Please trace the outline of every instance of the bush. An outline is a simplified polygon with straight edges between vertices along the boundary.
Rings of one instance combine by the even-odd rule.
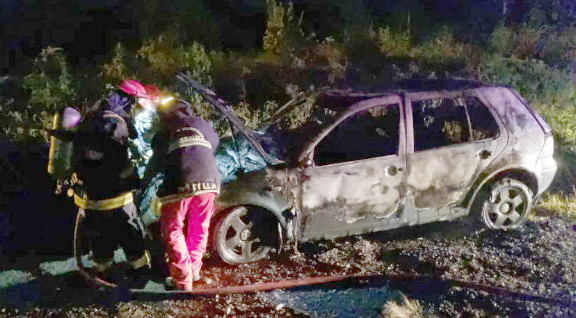
[[[561,67],[566,67],[572,65],[576,62],[576,26],[572,25],[573,26],[567,26],[558,31],[552,30],[548,31],[543,34],[543,39],[539,53],[539,57],[545,61],[550,65]]]
[[[306,36],[302,29],[303,11],[297,20],[294,11],[294,5],[290,1],[285,7],[282,3],[275,0],[266,0],[267,17],[266,22],[266,29],[263,38],[263,47],[265,54],[265,58],[268,63],[272,62],[278,65],[290,60],[295,51],[310,44],[310,40],[315,36]]]
[[[260,125],[271,117],[275,110],[279,108],[278,103],[274,101],[266,101],[262,108],[252,108],[249,103],[241,102],[239,104],[235,105],[234,110],[235,115],[243,120],[244,124],[249,128],[253,129],[257,129]]]
[[[130,52],[119,42],[116,46],[111,61],[102,67],[103,76],[110,84],[115,85],[122,80],[130,78],[138,79],[147,82],[153,82],[171,89],[177,85],[176,75],[181,72],[189,72],[191,76],[206,86],[212,86],[212,79],[210,75],[212,66],[211,56],[201,44],[194,42],[188,46],[181,46],[174,33],[169,32],[162,34],[156,38],[145,42],[135,54]]]
[[[107,82],[113,82],[109,84],[115,85],[119,82],[125,79],[138,77],[136,75],[141,68],[135,56],[129,53],[121,42],[118,42],[114,48],[112,59],[109,63],[105,63],[101,68],[103,77]]]
[[[305,98],[298,106],[293,108],[292,111],[287,114],[279,124],[285,129],[297,129],[309,121],[313,113],[316,102],[317,92],[313,87],[306,91],[302,90],[295,84],[290,84],[286,86],[286,92],[291,98],[291,102],[299,100],[301,98]]]
[[[297,55],[292,55],[292,68],[304,71],[307,69],[319,70],[326,74],[327,83],[322,83],[321,80],[312,84],[318,85],[329,84],[333,84],[338,80],[344,79],[348,64],[348,57],[345,47],[332,38],[327,38],[316,44],[308,46]],[[298,83],[298,79],[294,79]]]
[[[539,27],[546,25],[552,26],[557,25],[562,26],[573,22],[576,11],[576,5],[572,1],[558,0],[532,0],[528,2],[528,12],[525,20],[532,26]]]
[[[388,27],[383,28],[379,28],[377,35],[377,43],[381,53],[387,57],[407,57],[414,58],[417,52],[414,48],[414,40],[409,29],[395,31]]]
[[[278,55],[284,50],[284,42],[286,34],[286,10],[282,4],[277,2],[274,0],[266,0],[267,8],[267,17],[265,34],[263,40],[263,49],[273,55]]]
[[[490,36],[489,45],[489,50],[493,53],[508,57],[513,56],[519,59],[540,59],[550,66],[564,67],[568,66],[576,61],[576,27],[573,25],[569,25],[556,29],[548,27],[532,27],[528,25],[523,25],[515,31],[503,25],[498,25]]]
[[[8,115],[4,124],[4,133],[14,140],[32,139],[37,140],[47,140],[46,129],[51,127],[51,119],[54,113],[68,106],[77,106],[81,99],[77,96],[77,88],[71,70],[62,49],[50,46],[43,49],[34,61],[33,72],[24,77],[22,84],[29,93],[29,100],[19,100],[10,102],[6,105],[8,109],[5,111]]]
[[[484,58],[481,50],[473,45],[460,42],[454,36],[451,29],[444,26],[428,40],[420,44],[416,44],[409,28],[402,30],[395,31],[388,27],[379,29],[377,36],[377,42],[381,53],[393,62],[392,68],[394,75],[390,77],[392,80],[409,78],[417,76],[430,78],[443,77],[467,77],[471,75]]]
[[[485,61],[478,72],[478,78],[483,81],[506,84],[516,88],[532,102],[540,102],[548,104],[554,104],[561,107],[573,101],[574,97],[574,74],[568,70],[564,70],[549,66],[541,60],[534,59],[524,60],[513,57],[504,57],[497,55],[491,55]]]
[[[153,79],[160,83],[167,85],[174,84],[175,76],[182,71],[186,71],[190,73],[192,77],[207,86],[211,86],[212,82],[210,74],[212,63],[209,55],[203,46],[194,41],[190,46],[185,47],[179,44],[176,37],[170,33],[164,33],[155,39],[145,42],[137,52],[137,56],[143,61],[149,73],[144,75],[144,79],[151,80]]]
[[[418,47],[416,55],[420,61],[431,63],[443,63],[447,61],[451,61],[457,59],[463,59],[466,52],[466,45],[457,41],[454,37],[452,30],[445,26],[444,26],[435,34],[433,38]]]
[[[197,0],[147,0],[141,2],[139,13],[139,25],[143,40],[147,40],[154,39],[163,34],[168,33],[172,33],[179,43],[187,44],[192,41],[196,41],[212,48],[220,46],[220,25],[215,22],[212,14],[206,6],[207,1]]]
[[[506,56],[510,54],[513,50],[515,46],[516,35],[513,30],[501,24],[497,26],[491,34],[488,42],[490,50],[497,54]]]
[[[43,108],[48,111],[54,111],[58,110],[67,104],[71,105],[76,97],[76,89],[71,71],[61,48],[49,47],[43,49],[34,61],[34,71],[24,78],[24,86],[30,90],[30,98],[29,103],[34,106],[38,106]]]
[[[515,43],[515,48],[511,53],[516,57],[522,59],[537,58],[539,55],[539,44],[543,30],[542,28],[534,28],[523,26],[518,32]]]

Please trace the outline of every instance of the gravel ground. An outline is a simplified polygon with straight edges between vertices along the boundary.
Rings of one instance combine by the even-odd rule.
[[[296,253],[291,249],[275,259],[235,266],[225,265],[209,254],[205,264],[204,279],[195,285],[197,289],[240,285],[304,277],[343,274],[385,274],[391,277],[409,275],[431,278],[427,280],[404,281],[391,279],[390,284],[423,304],[431,315],[443,317],[576,317],[576,221],[552,217],[529,222],[523,229],[506,232],[498,232],[483,230],[463,231],[461,222],[440,223],[343,239],[302,244]],[[42,278],[32,283],[40,290],[41,299],[19,309],[8,307],[0,310],[0,317],[302,317],[306,316],[280,304],[272,302],[262,292],[240,295],[231,295],[175,300],[161,300],[157,299],[124,301],[124,295],[105,293],[88,288],[76,274]],[[479,289],[451,284],[451,279],[480,285]],[[19,288],[18,299],[34,298],[26,293],[26,289]],[[486,285],[494,288],[482,290]]]

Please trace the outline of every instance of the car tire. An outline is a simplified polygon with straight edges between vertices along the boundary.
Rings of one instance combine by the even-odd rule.
[[[495,182],[488,186],[487,191],[480,195],[481,219],[485,227],[496,230],[509,230],[517,228],[523,225],[527,219],[532,207],[533,195],[531,190],[523,183],[517,180],[509,178],[505,178]]]
[[[212,236],[212,243],[213,247],[221,259],[225,262],[232,265],[257,261],[263,259],[273,251],[277,244],[278,240],[277,236],[278,222],[272,214],[264,210],[253,207],[241,206],[237,206],[227,212],[219,219],[214,228]]]

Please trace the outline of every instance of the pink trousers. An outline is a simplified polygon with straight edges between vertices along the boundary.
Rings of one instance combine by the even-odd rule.
[[[215,209],[214,207],[215,193],[205,193],[183,199],[178,202],[168,203],[162,206],[161,225],[163,238],[166,246],[166,250],[170,275],[174,280],[178,289],[191,290],[193,283],[193,275],[200,272],[203,263],[202,259],[205,252],[209,233],[210,220]]]

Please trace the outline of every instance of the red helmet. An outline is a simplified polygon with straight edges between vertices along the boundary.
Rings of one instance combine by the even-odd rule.
[[[141,97],[148,98],[146,89],[143,84],[135,80],[129,79],[128,80],[124,80],[119,87],[119,89],[129,95],[136,97]]]
[[[149,84],[144,86],[146,91],[146,95],[148,96],[142,96],[142,97],[150,99],[157,103],[160,101],[160,97],[162,96],[162,90],[156,85],[153,84]]]

